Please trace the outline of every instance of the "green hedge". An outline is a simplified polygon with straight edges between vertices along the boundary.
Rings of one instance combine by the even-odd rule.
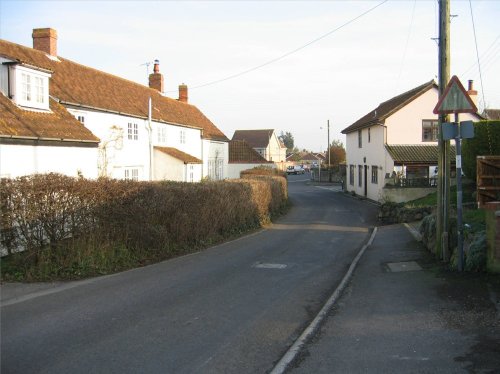
[[[476,180],[476,156],[500,155],[500,121],[482,121],[474,123],[474,138],[463,140],[462,154],[463,168],[464,174],[473,180]]]

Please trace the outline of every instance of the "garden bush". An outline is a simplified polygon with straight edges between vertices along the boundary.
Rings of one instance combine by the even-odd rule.
[[[285,178],[268,176],[250,175],[241,180],[195,183],[166,182],[142,182],[107,179],[91,180],[67,177],[56,173],[0,180],[0,249],[9,256],[2,260],[2,279],[38,280],[43,279],[74,278],[107,273],[153,262],[201,249],[236,234],[257,228],[282,212],[287,202],[287,187]]]

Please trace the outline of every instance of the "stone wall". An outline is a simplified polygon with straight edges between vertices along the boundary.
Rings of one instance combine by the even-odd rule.
[[[431,214],[433,209],[432,207],[419,207],[413,208],[405,207],[404,204],[398,203],[391,203],[385,203],[381,205],[379,213],[379,220],[386,224],[400,223],[418,221]]]

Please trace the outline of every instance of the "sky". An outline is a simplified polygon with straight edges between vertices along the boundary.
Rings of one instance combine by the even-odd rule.
[[[230,139],[236,129],[275,129],[278,133],[291,132],[298,148],[325,152],[328,143],[327,130],[328,120],[330,125],[330,140],[346,141],[341,131],[384,101],[433,79],[438,80],[438,46],[434,38],[438,37],[438,4],[436,0],[306,1],[52,1],[0,0],[0,38],[19,44],[32,47],[32,29],[47,27],[56,28],[58,35],[58,56],[146,85],[153,65],[145,65],[156,59],[160,60],[160,71],[164,77],[166,96],[178,98],[178,84],[186,83],[189,88],[189,102],[197,107]],[[473,79],[480,108],[500,108],[500,0],[451,0],[451,75],[457,75],[466,88],[468,79]]]

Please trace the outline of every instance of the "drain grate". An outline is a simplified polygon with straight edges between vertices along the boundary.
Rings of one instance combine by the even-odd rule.
[[[415,271],[419,271],[423,269],[414,261],[408,261],[406,262],[387,263],[387,266],[390,272],[400,272]]]

